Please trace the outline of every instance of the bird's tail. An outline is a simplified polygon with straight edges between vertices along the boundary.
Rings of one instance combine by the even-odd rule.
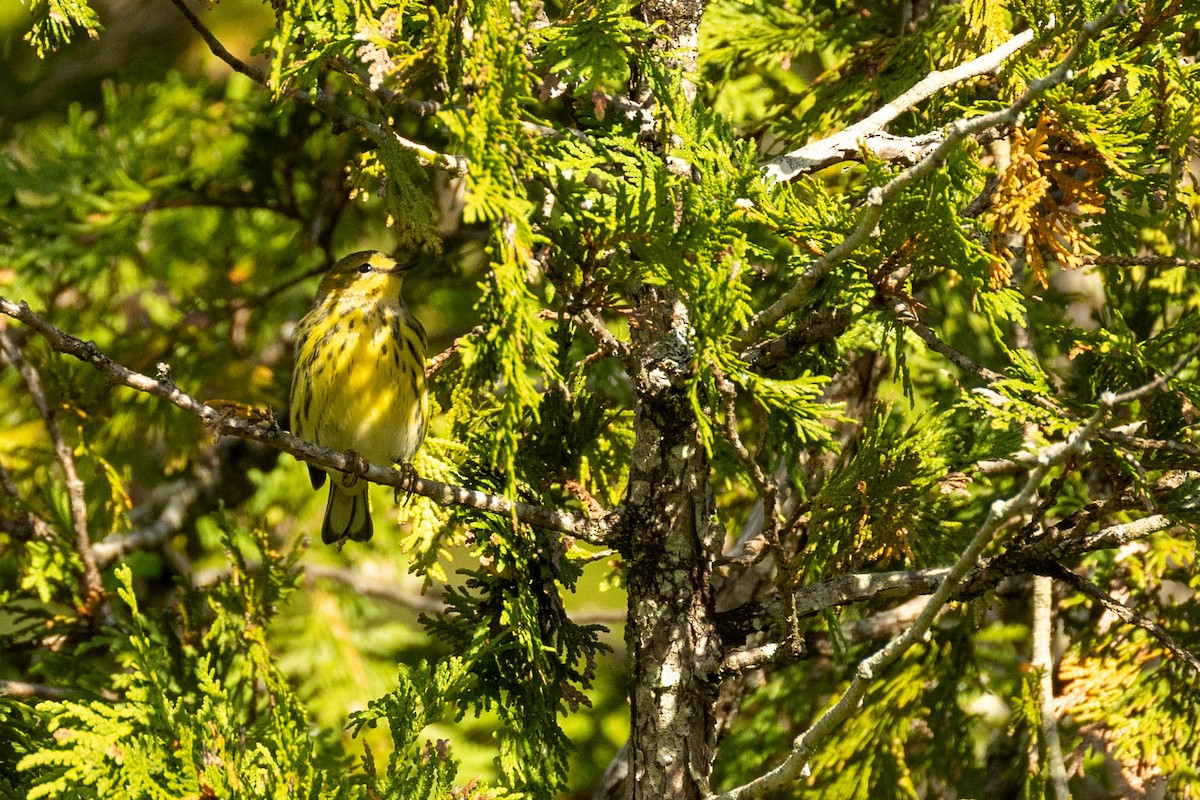
[[[344,487],[335,479],[330,481],[330,489],[322,529],[322,539],[324,543],[331,544],[346,539],[363,542],[370,540],[373,534],[373,526],[368,498],[366,481],[358,481],[356,486]]]

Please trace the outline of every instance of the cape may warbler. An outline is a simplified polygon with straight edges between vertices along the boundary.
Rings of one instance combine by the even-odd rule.
[[[403,276],[412,264],[401,264],[383,253],[365,251],[348,255],[334,264],[321,283],[313,309],[301,320],[296,331],[295,364],[291,390],[291,429],[297,436],[321,445],[354,452],[375,464],[407,463],[423,442],[429,410],[425,381],[425,331],[405,305],[401,296]],[[373,528],[365,480],[331,473],[330,490],[322,528],[322,540],[327,543],[370,540]],[[321,488],[327,473],[309,465],[312,488]]]

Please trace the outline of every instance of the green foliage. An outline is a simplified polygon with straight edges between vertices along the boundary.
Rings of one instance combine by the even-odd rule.
[[[331,781],[328,772],[341,764],[340,753],[319,747],[309,736],[306,715],[266,648],[264,628],[279,602],[295,587],[289,563],[265,550],[262,577],[248,575],[245,561],[232,548],[231,575],[189,611],[210,616],[203,630],[187,625],[180,631],[162,631],[140,611],[131,569],[117,569],[118,593],[130,614],[124,630],[107,642],[122,670],[112,681],[119,699],[45,702],[37,706],[56,745],[24,755],[16,769],[33,774],[29,798],[176,796],[204,792],[224,798],[246,791],[262,797],[347,797],[346,789]]]
[[[898,426],[897,414],[877,413],[859,443],[858,456],[830,474],[813,501],[809,547],[798,556],[796,577],[828,577],[844,571],[854,571],[867,560],[883,568],[898,568],[901,564],[928,565],[943,562],[945,552],[958,549],[961,527],[952,521],[955,506],[962,502],[963,489],[961,473],[956,482],[953,457],[959,443],[948,418],[925,420],[909,429]]]
[[[646,37],[646,30],[630,13],[635,5],[627,0],[603,0],[597,3],[574,3],[565,8],[556,24],[545,28],[536,64],[548,73],[547,81],[555,79],[565,82],[576,96],[586,100],[598,91],[606,94],[622,90],[628,83],[630,75],[630,56]],[[599,105],[596,110],[598,118],[603,116],[603,106]]]
[[[542,539],[525,527],[514,532],[509,520],[479,520],[466,523],[474,535],[480,568],[463,571],[466,582],[447,591],[448,614],[425,621],[430,632],[463,656],[465,675],[456,700],[460,708],[472,707],[476,713],[493,712],[500,718],[498,768],[507,785],[534,798],[552,798],[565,787],[570,745],[558,724],[557,716],[591,704],[585,693],[594,683],[597,655],[609,648],[599,641],[600,625],[576,625],[565,612],[559,586],[572,591],[580,576],[579,553],[561,550],[561,544]]]
[[[469,669],[461,659],[454,658],[441,662],[434,669],[423,663],[414,670],[402,666],[396,690],[368,704],[368,709],[351,714],[351,728],[357,732],[365,726],[375,727],[381,719],[386,721],[393,745],[384,774],[380,776],[369,747],[363,760],[367,784],[373,795],[391,800],[451,797],[457,765],[449,756],[447,743],[439,740],[435,746],[420,740],[425,727],[441,720],[447,705],[463,692],[461,687],[469,678]]]
[[[79,28],[93,39],[97,38],[102,27],[98,16],[86,1],[82,2],[75,0],[30,0],[30,12],[32,19],[31,28],[24,38],[36,51],[39,57],[44,57],[49,53],[70,42]]]

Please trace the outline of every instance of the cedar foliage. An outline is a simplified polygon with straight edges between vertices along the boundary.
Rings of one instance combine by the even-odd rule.
[[[1067,80],[1038,96],[1016,123],[969,138],[888,202],[874,231],[805,292],[799,307],[748,340],[753,321],[869,214],[873,192],[906,167],[871,155],[777,184],[761,168],[765,159],[845,128],[930,74],[965,62],[1032,25],[1036,39],[995,71],[936,92],[887,127],[894,136],[917,135],[1009,105],[1058,64],[1107,3],[1024,0],[911,3],[714,0],[704,9],[696,73],[682,76],[659,46],[666,33],[625,2],[313,0],[198,13],[234,51],[236,14],[258,9],[254,74],[185,70],[106,35],[103,13],[77,1],[31,3],[22,83],[4,89],[0,186],[0,291],[141,373],[168,375],[189,393],[285,413],[293,328],[324,265],[367,245],[417,255],[423,263],[407,293],[437,346],[459,345],[432,377],[435,426],[415,465],[421,475],[583,515],[627,503],[636,398],[622,351],[653,287],[673,294],[687,311],[685,383],[728,540],[714,597],[775,598],[840,575],[948,566],[998,501],[1019,489],[1031,453],[1063,439],[1096,411],[1102,392],[1135,389],[1168,372],[1200,343],[1197,196],[1200,8],[1178,0],[1140,1],[1083,47]],[[572,622],[569,604],[619,596],[628,553],[413,497],[369,544],[336,552],[307,548],[324,500],[309,493],[301,464],[261,447],[213,439],[172,406],[107,384],[94,370],[57,355],[18,323],[3,328],[35,369],[83,479],[91,542],[147,530],[184,491],[192,498],[167,534],[102,566],[108,600],[89,605],[63,475],[39,413],[15,368],[0,369],[0,650],[0,797],[552,797],[589,790],[624,740],[624,668],[602,626]],[[1028,584],[1033,558],[947,609],[927,639],[874,681],[859,712],[819,749],[792,794],[823,797],[1047,796],[1046,750],[1029,654]],[[1159,391],[1117,409],[1090,447],[1052,472],[1035,503],[984,554],[995,563],[1053,531],[1092,532],[1161,514],[1170,522],[1151,535],[1059,559],[1196,653],[1200,648],[1195,559],[1200,520],[1200,376],[1193,358]],[[1200,793],[1197,675],[1150,634],[1060,583],[1057,706],[1073,791],[1088,798],[1132,794],[1163,780],[1171,797]],[[782,617],[747,641],[782,640],[793,655],[728,677],[711,788],[732,789],[779,763],[882,641],[864,625],[905,598],[882,598]],[[70,64],[90,36],[133,66],[18,112],[52,65]],[[417,617],[361,583],[364,575],[415,596],[418,586],[440,590],[446,610]],[[896,311],[900,304],[983,371],[952,363]],[[43,700],[16,692],[16,681],[39,684]],[[651,126],[636,107],[650,96]]]

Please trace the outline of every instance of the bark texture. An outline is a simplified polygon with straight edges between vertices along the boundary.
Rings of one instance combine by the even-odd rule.
[[[714,747],[713,710],[721,652],[712,614],[711,571],[722,537],[715,517],[708,462],[686,394],[685,380],[691,360],[686,309],[653,289],[641,307],[645,313],[632,339],[639,365],[634,380],[637,397],[634,448],[622,539],[629,568],[627,580],[629,611],[626,639],[632,662],[630,765],[625,789],[630,798],[697,798],[704,795]]]
[[[711,580],[714,560],[724,539],[715,515],[709,463],[688,397],[686,381],[694,366],[688,311],[669,288],[643,287],[630,339],[634,358],[635,441],[620,539],[627,565],[628,621],[625,638],[631,659],[631,723],[625,793],[628,798],[695,800],[708,794],[708,781],[715,744],[714,710],[722,648],[714,623]],[[703,0],[647,0],[637,11],[648,24],[661,23],[662,37],[655,42],[660,55],[680,74],[684,96],[690,99]],[[669,143],[663,140],[655,108],[658,101],[642,86],[631,93],[643,105],[646,140],[658,142],[669,160]]]

